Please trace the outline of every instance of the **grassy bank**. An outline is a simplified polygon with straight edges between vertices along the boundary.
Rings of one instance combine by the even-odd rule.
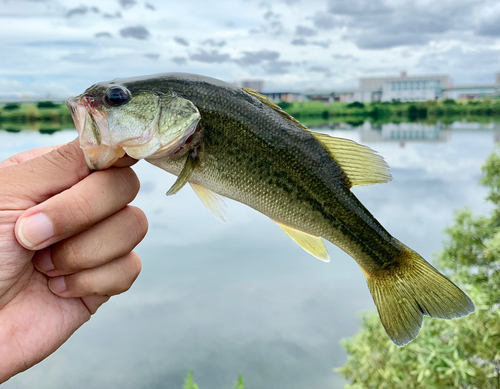
[[[303,122],[326,121],[347,121],[361,122],[367,120],[387,122],[410,121],[420,120],[432,122],[450,119],[457,120],[468,119],[472,121],[490,121],[492,117],[500,117],[500,100],[489,100],[464,102],[449,99],[442,101],[412,102],[393,102],[361,103],[357,102],[349,104],[339,102],[328,104],[316,101],[291,103],[283,102],[278,104],[287,112]]]
[[[346,123],[352,126],[357,126],[362,124],[367,120],[380,124],[391,122],[396,123],[412,121],[419,121],[431,124],[439,122],[450,124],[456,121],[487,122],[494,120],[500,120],[500,100],[491,100],[463,102],[448,99],[443,101],[374,103],[335,103],[327,104],[315,101],[296,103],[282,102],[278,104],[287,112],[308,126],[312,127],[335,123]],[[42,131],[53,132],[61,129],[74,127],[69,110],[64,104],[55,104],[51,102],[40,102],[36,104],[7,104],[0,107],[0,128],[8,131],[17,132],[23,129],[34,129]]]
[[[10,103],[0,107],[0,125],[6,129],[12,128],[12,130],[30,127],[36,126],[38,128],[47,128],[51,129],[63,127],[73,127],[72,119],[68,108],[63,104],[55,104],[51,102],[40,102],[36,104],[28,104]]]

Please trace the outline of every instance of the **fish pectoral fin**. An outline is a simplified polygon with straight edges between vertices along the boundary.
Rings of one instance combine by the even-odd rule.
[[[198,154],[196,148],[189,153],[184,167],[177,179],[171,188],[167,191],[167,196],[173,195],[180,191],[186,184],[195,168],[199,166],[200,160],[199,162]]]
[[[217,194],[201,185],[190,182],[190,184],[196,194],[200,199],[205,206],[217,219],[223,223],[227,222],[226,221],[227,213],[227,206],[225,202],[225,198]]]
[[[280,228],[302,248],[309,253],[315,257],[325,262],[330,262],[330,257],[325,245],[321,237],[314,236],[304,232],[296,229],[273,220]]]
[[[388,165],[382,157],[370,148],[347,139],[331,137],[329,135],[318,133],[311,133],[323,146],[342,169],[345,173],[348,179],[348,187],[386,183],[392,180]]]

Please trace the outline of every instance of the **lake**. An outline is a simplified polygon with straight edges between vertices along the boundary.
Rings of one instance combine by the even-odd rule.
[[[292,241],[268,218],[241,204],[228,200],[227,224],[220,223],[207,211],[188,186],[168,199],[165,194],[174,181],[174,177],[141,160],[134,168],[142,183],[141,191],[133,204],[143,209],[150,220],[150,232],[137,249],[143,261],[143,272],[129,292],[113,298],[59,350],[40,364],[5,383],[3,389],[31,388],[44,389],[181,388],[189,370],[193,368],[195,381],[203,389],[230,389],[241,371],[248,389],[323,389],[340,387],[344,380],[332,369],[345,363],[345,354],[339,340],[354,335],[359,329],[361,312],[375,308],[361,271],[354,260],[327,241],[332,262],[323,263],[306,253]],[[387,159],[394,179],[390,184],[354,188],[355,194],[383,225],[397,238],[429,260],[441,249],[446,227],[452,224],[454,209],[467,206],[477,213],[486,213],[491,208],[484,200],[486,191],[478,185],[480,168],[499,140],[500,127],[494,124],[457,123],[451,125],[387,124],[374,128],[368,123],[353,130],[345,125],[318,130],[334,136],[349,138],[372,147]],[[67,142],[76,137],[74,129],[48,135],[33,131],[14,133],[0,130],[0,161],[22,150]]]

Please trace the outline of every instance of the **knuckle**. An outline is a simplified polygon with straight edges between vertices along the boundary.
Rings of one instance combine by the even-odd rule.
[[[89,225],[93,224],[94,216],[94,210],[92,205],[88,199],[83,195],[77,191],[73,191],[72,196],[71,207],[68,207],[68,210],[71,216],[71,220],[75,220],[78,224]]]
[[[126,258],[124,266],[126,267],[125,271],[126,275],[124,284],[126,288],[124,291],[128,290],[132,285],[139,275],[142,269],[142,264],[139,256],[135,252],[131,252]]]
[[[65,271],[72,271],[77,270],[81,267],[80,264],[80,260],[81,256],[80,249],[76,243],[71,239],[69,239],[53,246],[52,253],[52,259],[55,269]]]
[[[136,236],[136,240],[138,244],[146,235],[149,227],[147,218],[144,212],[139,208],[132,206],[128,206],[127,209],[130,215],[130,224],[134,226],[133,231]]]
[[[56,158],[62,159],[63,162],[68,162],[72,163],[77,162],[81,162],[83,159],[83,153],[78,145],[74,141],[69,143],[50,152],[55,154]]]
[[[137,176],[131,168],[127,167],[125,168],[115,168],[111,169],[117,179],[121,181],[122,186],[124,186],[125,191],[129,196],[131,202],[134,199],[139,191],[140,187],[140,182]]]
[[[88,274],[85,274],[85,276],[78,277],[76,283],[77,284],[75,288],[81,293],[78,294],[83,295],[102,294],[101,285],[95,282],[95,278],[92,275],[92,273]]]
[[[49,153],[42,156],[46,161],[55,165],[59,168],[63,168],[67,166],[71,166],[72,167],[76,165],[81,168],[77,171],[80,179],[84,177],[88,173],[88,169],[86,165],[83,153],[77,142],[71,142],[54,150]]]

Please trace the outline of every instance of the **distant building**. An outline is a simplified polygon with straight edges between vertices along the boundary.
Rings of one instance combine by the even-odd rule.
[[[242,81],[242,88],[252,89],[258,91],[258,92],[262,92],[264,91],[265,81],[263,80],[246,80]]]
[[[274,102],[284,101],[289,102],[298,102],[305,101],[306,99],[305,95],[301,93],[291,92],[274,92],[270,93],[264,93],[262,94],[268,97]]]
[[[457,97],[458,100],[479,100],[482,96],[483,98],[482,94],[478,93],[461,93],[463,94],[459,94]]]
[[[326,103],[330,103],[335,101],[334,98],[334,92],[329,91],[327,92],[310,92],[305,94],[305,98],[309,101],[320,101]]]
[[[473,85],[453,85],[448,75],[422,75],[410,76],[405,72],[401,72],[400,76],[386,77],[360,78],[359,89],[311,91],[303,93],[285,92],[263,93],[275,101],[285,101],[289,102],[310,100],[327,103],[338,102],[351,103],[356,101],[364,103],[381,101],[385,102],[398,101],[424,101],[449,98],[455,96],[460,92],[464,92],[457,97],[463,99],[475,99],[500,97],[500,72],[495,74],[495,84]],[[260,85],[255,83],[262,83],[263,89],[263,81],[243,81],[243,87],[259,90]]]
[[[312,92],[305,95],[309,100],[318,101],[322,101],[326,103],[336,102],[340,102],[351,103],[356,101],[360,102],[364,102],[381,101],[382,90],[364,89],[352,90],[338,90],[331,92]]]
[[[379,89],[365,89],[361,88],[354,93],[353,101],[363,102],[368,102],[381,101],[383,94],[383,92]]]
[[[401,72],[400,77],[360,78],[360,90],[368,90],[381,91],[381,101],[391,101],[395,100],[404,101],[419,101],[434,100],[440,98],[445,98],[449,95],[443,89],[449,89],[451,83],[449,75],[436,75],[414,76],[408,76],[406,72]]]

